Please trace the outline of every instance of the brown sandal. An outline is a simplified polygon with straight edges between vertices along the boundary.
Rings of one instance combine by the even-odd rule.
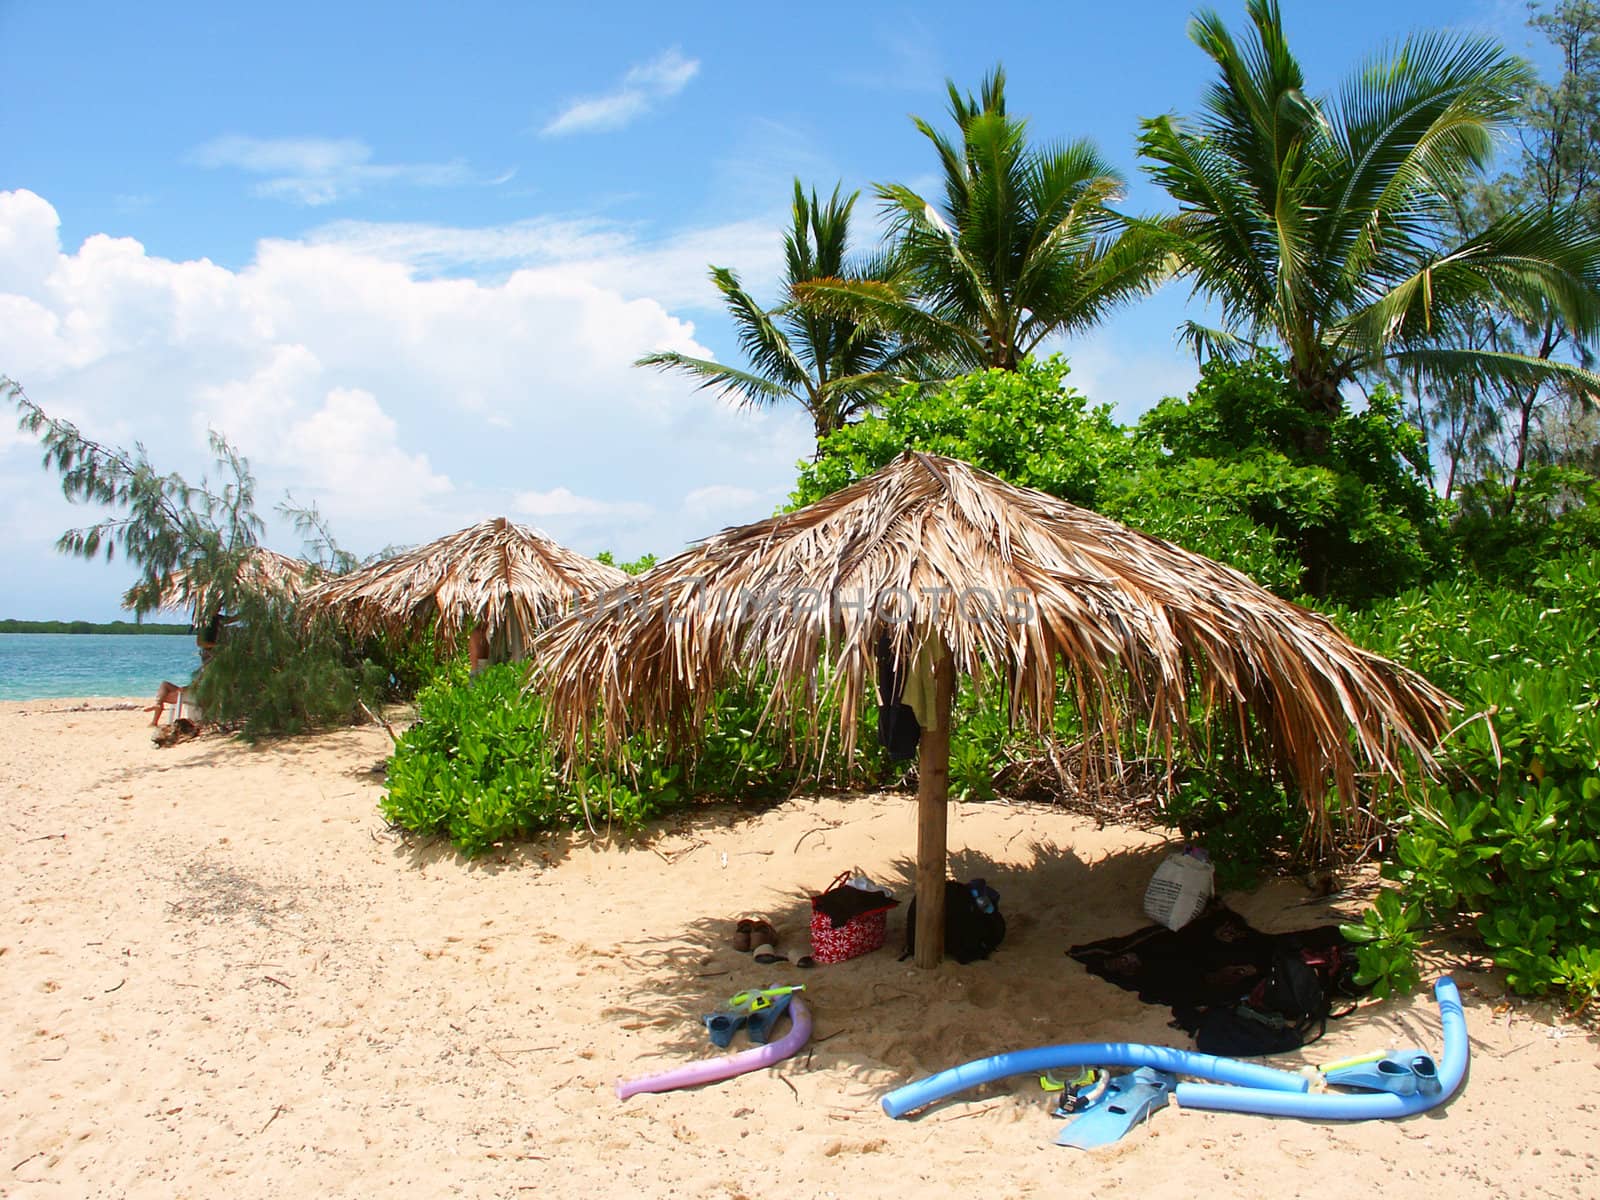
[[[755,927],[756,922],[749,918],[742,918],[737,922],[732,942],[733,948],[738,951],[748,953],[752,948],[752,932]]]
[[[787,961],[787,957],[776,953],[778,934],[774,927],[764,919],[757,919],[753,924],[750,934],[751,946],[757,963],[768,964],[780,961]]]

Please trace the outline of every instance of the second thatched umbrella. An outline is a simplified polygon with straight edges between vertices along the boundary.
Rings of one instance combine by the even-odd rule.
[[[901,663],[930,657],[937,723],[920,740],[916,962],[927,968],[942,958],[950,701],[956,672],[995,671],[1010,684],[1013,719],[1049,732],[1062,671],[1085,728],[1114,732],[1124,715],[1139,715],[1168,758],[1189,733],[1191,701],[1229,719],[1293,776],[1308,808],[1308,840],[1327,846],[1332,836],[1325,800],[1330,783],[1352,798],[1363,771],[1399,778],[1408,754],[1426,771],[1453,702],[1419,676],[1355,646],[1319,615],[1277,598],[1229,568],[1037,491],[1018,488],[957,460],[907,453],[879,472],[801,510],[722,532],[635,580],[614,601],[577,614],[548,630],[538,649],[550,713],[569,747],[599,731],[612,744],[636,728],[697,729],[721,680],[738,671],[759,670],[773,687],[770,716],[784,724],[830,690],[840,700],[840,735],[849,746],[885,635]]]
[[[251,546],[235,553],[237,560],[230,583],[197,584],[197,572],[178,570],[165,577],[151,604],[146,604],[147,596],[137,584],[123,596],[124,607],[137,610],[142,606],[163,609],[189,609],[194,626],[203,627],[234,599],[239,591],[261,594],[275,593],[293,600],[314,585],[326,574],[316,564],[284,555],[260,546]]]
[[[333,580],[304,597],[308,612],[328,612],[356,635],[413,628],[437,617],[441,636],[451,640],[470,626],[483,628],[497,658],[527,658],[537,629],[564,613],[583,597],[625,584],[630,578],[621,571],[567,549],[535,529],[495,517]]]

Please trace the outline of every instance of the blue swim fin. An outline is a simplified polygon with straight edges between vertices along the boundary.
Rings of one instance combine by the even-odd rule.
[[[1062,1128],[1055,1139],[1057,1144],[1088,1150],[1114,1143],[1153,1112],[1168,1105],[1176,1080],[1173,1074],[1146,1067],[1114,1078],[1098,1101]]]
[[[746,1031],[751,1041],[757,1044],[767,1044],[772,1032],[779,1019],[790,1008],[791,994],[782,994],[774,999],[768,1004],[749,1013]]]
[[[1426,1093],[1438,1091],[1437,1069],[1431,1056],[1419,1050],[1390,1051],[1380,1059],[1324,1071],[1324,1079],[1331,1086],[1358,1088],[1370,1091],[1384,1091],[1403,1096],[1422,1091]]]
[[[713,1044],[721,1049],[729,1046],[737,1030],[745,1025],[748,1018],[744,1014],[722,1011],[701,1017]]]

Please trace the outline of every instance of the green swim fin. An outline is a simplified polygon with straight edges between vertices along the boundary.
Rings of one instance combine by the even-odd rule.
[[[1118,1140],[1153,1112],[1169,1104],[1176,1077],[1169,1073],[1146,1067],[1112,1079],[1104,1094],[1097,1102],[1062,1128],[1055,1139],[1057,1144],[1087,1150],[1110,1144]]]

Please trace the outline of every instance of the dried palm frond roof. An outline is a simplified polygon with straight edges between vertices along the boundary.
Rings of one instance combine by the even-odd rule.
[[[1139,715],[1167,758],[1191,733],[1191,701],[1232,722],[1296,779],[1308,809],[1308,841],[1325,848],[1332,842],[1325,801],[1329,781],[1353,798],[1363,771],[1400,778],[1408,754],[1426,771],[1454,701],[1419,676],[1352,643],[1324,617],[1267,592],[1235,570],[1040,492],[1019,488],[958,460],[908,452],[884,469],[798,511],[724,531],[651,570],[610,601],[550,628],[540,641],[541,681],[558,734],[571,746],[599,731],[610,742],[639,727],[696,730],[720,682],[737,671],[759,670],[774,687],[769,714],[787,727],[826,690],[841,700],[840,735],[847,746],[854,740],[858,708],[875,678],[878,637],[887,633],[902,656],[935,634],[948,646],[957,670],[974,676],[988,667],[1010,683],[1013,720],[1050,732],[1059,682],[1065,682],[1085,727],[1115,739],[1119,721]]]
[[[260,594],[274,592],[293,599],[317,583],[326,574],[316,564],[284,555],[261,546],[252,546],[240,552],[233,579],[233,587]],[[195,624],[202,624],[227,604],[226,589],[212,584],[196,585],[195,580],[200,573],[192,570],[176,570],[164,579],[154,607],[164,609],[188,609]],[[124,607],[137,607],[139,588],[137,584],[123,598]]]
[[[584,596],[627,583],[627,574],[563,547],[535,529],[495,517],[332,580],[304,597],[308,611],[327,611],[358,636],[381,630],[396,631],[438,617],[441,636],[452,639],[470,624],[485,626],[491,640],[498,639],[510,657],[524,657],[537,629],[563,613]]]

